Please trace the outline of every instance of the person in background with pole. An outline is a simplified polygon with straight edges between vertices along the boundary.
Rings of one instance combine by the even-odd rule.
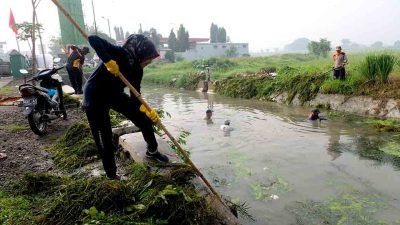
[[[153,126],[159,119],[158,114],[153,110],[149,110],[138,100],[132,91],[129,97],[124,91],[125,84],[118,77],[119,72],[125,75],[127,80],[131,83],[134,88],[140,93],[141,82],[143,75],[143,68],[152,62],[159,55],[153,43],[143,35],[130,35],[122,47],[114,45],[99,37],[94,35],[88,37],[89,42],[103,63],[92,73],[87,82],[85,88],[83,106],[89,122],[93,136],[102,159],[104,169],[108,178],[113,179],[121,179],[116,173],[117,170],[114,156],[115,148],[112,141],[112,132],[109,113],[111,108],[127,117],[130,120],[141,130],[143,137],[147,144],[146,157],[161,162],[168,162],[169,158],[158,151],[158,144],[155,137]]]
[[[89,53],[89,49],[88,47],[84,47],[81,49],[75,46],[71,46],[72,53],[69,56],[67,62],[66,68],[69,76],[70,82],[75,91],[75,94],[83,94],[82,87],[82,80],[83,74],[82,67],[85,59],[85,55]]]
[[[345,80],[345,66],[348,62],[347,56],[342,50],[341,46],[338,46],[337,45],[335,54],[333,55],[334,67],[333,66],[334,78],[336,79]]]

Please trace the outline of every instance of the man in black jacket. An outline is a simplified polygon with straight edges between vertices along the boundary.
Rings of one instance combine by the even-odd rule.
[[[84,108],[97,146],[107,175],[111,179],[116,179],[120,178],[116,174],[116,167],[114,155],[115,148],[112,142],[112,133],[110,121],[109,110],[112,109],[122,114],[132,121],[136,126],[140,128],[147,145],[146,157],[162,162],[168,162],[168,157],[160,153],[157,149],[158,145],[156,141],[152,124],[157,122],[159,118],[157,113],[153,110],[148,111],[140,102],[133,93],[130,93],[130,97],[124,93],[124,83],[117,77],[120,71],[139,93],[143,72],[143,68],[148,65],[151,61],[159,56],[153,43],[146,37],[142,35],[133,35],[129,36],[126,42],[122,47],[114,45],[97,36],[89,36],[89,42],[103,63],[100,64],[89,78],[86,85],[84,95]]]
[[[89,53],[89,49],[88,47],[84,47],[81,49],[75,46],[71,46],[72,52],[68,58],[67,64],[66,67],[69,77],[70,82],[75,91],[75,94],[83,94],[82,87],[82,78],[83,74],[82,67],[85,59],[85,55]]]

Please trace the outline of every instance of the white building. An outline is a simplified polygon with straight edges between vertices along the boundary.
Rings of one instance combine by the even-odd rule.
[[[196,43],[195,45],[185,52],[175,54],[178,55],[188,60],[204,59],[214,57],[220,57],[229,55],[230,57],[234,57],[249,56],[249,48],[248,43]]]

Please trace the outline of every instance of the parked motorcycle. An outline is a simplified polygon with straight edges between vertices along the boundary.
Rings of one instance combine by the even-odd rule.
[[[20,106],[23,107],[23,114],[27,116],[30,127],[33,132],[38,135],[41,136],[47,133],[47,125],[53,120],[60,118],[67,119],[67,112],[66,112],[63,100],[62,81],[61,76],[57,74],[58,71],[64,68],[62,65],[61,67],[42,70],[36,74],[34,77],[26,82],[40,82],[39,85],[34,85],[25,83],[19,86],[19,90],[23,99],[23,100]],[[25,70],[21,70],[21,73],[29,73]]]

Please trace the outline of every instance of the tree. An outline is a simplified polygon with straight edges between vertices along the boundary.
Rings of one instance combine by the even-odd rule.
[[[225,53],[227,57],[237,57],[238,55],[237,48],[235,46],[231,46]]]
[[[219,44],[220,43],[226,43],[227,40],[226,35],[226,31],[224,27],[220,27],[219,29],[218,27],[218,36],[217,36]]]
[[[116,44],[116,40],[113,39],[108,36],[110,35],[108,35],[102,31],[98,29],[97,30],[97,35],[102,38],[113,44]],[[89,26],[91,27],[88,27],[88,33],[91,34],[95,34],[95,30],[93,26]]]
[[[62,53],[63,46],[61,37],[52,37],[48,46],[50,50],[50,54],[54,57],[56,57],[60,54]]]
[[[142,25],[140,23],[140,27],[138,31],[138,34],[143,34]]]
[[[181,24],[179,28],[177,34],[178,32],[177,42],[177,46],[176,50],[179,52],[183,52],[188,49],[189,49],[189,34],[186,30],[182,24]]]
[[[344,38],[346,39],[342,39],[341,42],[342,44],[341,45],[342,49],[349,49],[352,43],[350,40],[351,39]]]
[[[212,23],[210,29],[210,43],[217,43],[218,41],[218,27],[217,25]]]
[[[172,28],[168,38],[168,46],[171,50],[176,51],[177,51],[177,39],[175,34],[173,30]]]
[[[128,31],[126,31],[125,35],[125,39],[129,39],[128,38],[130,35]]]
[[[19,32],[17,38],[19,40],[24,41],[28,41],[28,44],[30,47],[31,48],[32,48],[30,43],[29,42],[30,40],[32,43],[32,34],[33,24],[25,21],[22,23],[16,23],[17,30],[19,30]],[[42,24],[36,24],[35,28],[36,32],[43,31],[43,27]],[[35,38],[36,40],[36,37]]]
[[[372,45],[371,43],[371,48],[375,49],[379,49],[383,48],[383,42],[379,41],[376,42],[375,41]]]
[[[307,51],[308,43],[309,45],[310,40],[306,38],[299,38],[293,41],[293,42],[289,44],[284,47],[284,50],[288,52],[303,52]]]
[[[331,49],[331,42],[326,39],[320,39],[320,42],[312,41],[308,44],[308,49],[310,52],[311,53],[317,56],[327,57],[328,53]]]
[[[226,31],[224,27],[217,27],[219,26],[213,23],[212,22],[210,29],[210,43],[226,43],[227,41],[227,36]]]
[[[154,28],[151,28],[149,31],[151,41],[153,42],[157,49],[158,47],[159,49],[160,43],[160,41],[161,35],[156,32],[158,31]]]
[[[396,41],[393,46],[395,49],[400,49],[400,40],[398,41]]]

